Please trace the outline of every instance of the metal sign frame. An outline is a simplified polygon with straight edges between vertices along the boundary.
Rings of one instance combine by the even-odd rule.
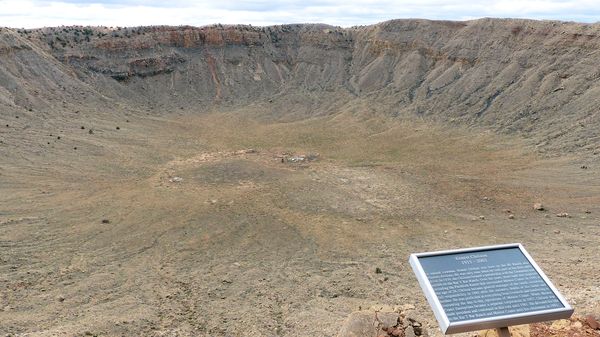
[[[547,277],[520,243],[507,244],[432,252],[419,253],[411,254],[409,260],[410,264],[427,299],[439,324],[441,331],[445,334],[449,334],[465,332],[477,330],[498,328],[529,323],[552,320],[561,319],[570,317],[574,310]],[[564,308],[534,311],[522,313],[498,316],[453,322],[450,322],[418,258],[426,257],[447,255],[461,253],[478,252],[502,249],[507,248],[518,248],[527,260],[562,304]]]

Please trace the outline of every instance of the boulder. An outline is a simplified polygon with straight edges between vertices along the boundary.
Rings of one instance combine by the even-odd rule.
[[[358,311],[350,314],[345,321],[342,326],[338,334],[338,337],[377,337],[379,330],[377,326],[377,322],[375,319],[375,312],[371,311]]]
[[[422,323],[412,317],[411,311],[402,311],[406,307],[373,306],[368,310],[358,311],[350,314],[344,322],[338,333],[337,337],[405,337],[428,336],[426,329],[424,329]]]

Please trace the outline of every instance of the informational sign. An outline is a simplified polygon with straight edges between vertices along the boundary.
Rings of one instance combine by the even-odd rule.
[[[444,334],[448,334],[478,330],[504,327],[521,324],[566,318],[570,317],[574,311],[525,250],[521,244],[502,245],[425,253],[412,254],[409,261]]]

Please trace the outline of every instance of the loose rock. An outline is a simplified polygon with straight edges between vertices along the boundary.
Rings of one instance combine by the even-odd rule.
[[[594,316],[590,315],[586,316],[586,321],[589,326],[593,329],[596,330],[600,330],[600,323]]]
[[[359,337],[357,336],[366,337],[374,337],[378,336],[374,317],[375,313],[371,311],[358,311],[350,314],[343,324],[340,330],[339,329],[338,337]]]
[[[372,306],[369,310],[359,311],[350,314],[343,324],[337,336],[340,337],[400,337],[423,336],[428,336],[426,329],[423,329],[423,324],[410,316],[410,311],[406,312],[402,307],[378,306]]]
[[[560,319],[562,320],[557,320],[553,322],[552,323],[550,327],[555,330],[567,329],[569,328],[571,323],[570,321],[565,319]]]

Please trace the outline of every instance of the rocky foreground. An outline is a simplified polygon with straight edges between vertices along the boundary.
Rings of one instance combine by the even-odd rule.
[[[423,318],[416,312],[414,307],[405,305],[404,307],[374,306],[368,310],[358,311],[350,314],[343,324],[337,336],[342,337],[405,337],[428,336],[427,330],[422,322]],[[546,337],[550,336],[559,337],[589,337],[600,336],[600,324],[591,314],[586,317],[574,317],[549,323],[536,323],[528,325],[523,325],[508,327],[512,337]],[[467,335],[482,337],[498,337],[497,330],[485,330],[471,333]]]

